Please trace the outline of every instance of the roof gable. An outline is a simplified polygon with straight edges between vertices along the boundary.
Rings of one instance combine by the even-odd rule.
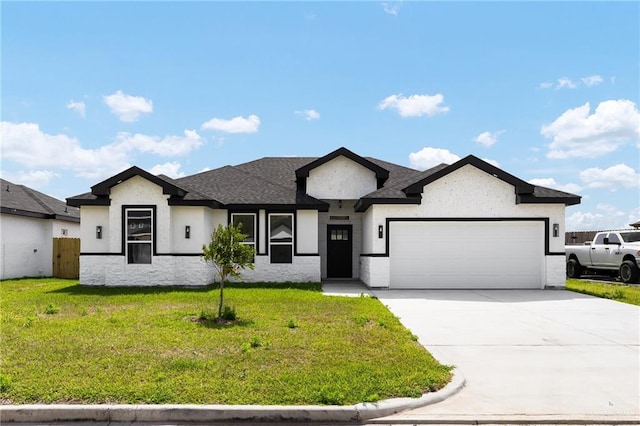
[[[91,187],[91,193],[99,197],[102,196],[107,196],[111,193],[111,188],[135,176],[139,176],[161,187],[164,194],[181,197],[183,197],[189,192],[160,177],[152,174],[136,166],[132,166],[132,167]]]
[[[359,164],[375,173],[379,189],[389,177],[389,171],[367,159],[356,154],[346,148],[342,147],[303,166],[296,170],[296,178],[303,179],[309,177],[310,171],[340,156],[343,156]]]
[[[449,166],[443,168],[404,188],[403,192],[408,195],[417,195],[423,192],[423,187],[467,165],[471,165],[515,187],[516,194],[533,194],[535,186],[524,181],[472,155],[468,156]]]
[[[562,203],[566,205],[572,205],[579,204],[581,197],[576,195],[552,189],[542,187],[531,184],[510,174],[495,166],[472,155],[471,154],[451,165],[444,167],[413,183],[401,190],[409,197],[419,196],[422,192],[425,186],[467,165],[471,165],[484,172],[513,186],[516,194],[516,203]]]

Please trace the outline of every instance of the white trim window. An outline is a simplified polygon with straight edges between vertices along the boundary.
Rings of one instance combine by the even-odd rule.
[[[269,214],[269,250],[271,263],[292,263],[293,257],[294,225],[293,214]]]
[[[242,233],[248,235],[242,243],[242,244],[250,246],[255,250],[256,248],[256,234],[257,236],[256,228],[257,222],[255,213],[231,213],[231,220],[232,224],[236,227],[241,224],[242,225],[241,230]]]
[[[153,210],[148,208],[131,208],[125,210],[126,236],[126,251],[127,263],[132,264],[151,264],[153,249],[153,231],[154,227],[153,220]]]

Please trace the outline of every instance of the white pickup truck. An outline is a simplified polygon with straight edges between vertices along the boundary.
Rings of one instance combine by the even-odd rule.
[[[587,270],[599,272],[603,271],[607,273],[617,272],[624,283],[637,283],[640,275],[640,231],[631,231],[617,231],[601,232],[596,235],[593,241],[584,245],[569,245],[565,246],[567,276],[571,278],[578,278]]]

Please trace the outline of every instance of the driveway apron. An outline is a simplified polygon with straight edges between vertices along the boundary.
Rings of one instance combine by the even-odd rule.
[[[373,293],[418,337],[420,342],[441,362],[456,366],[466,379],[466,386],[457,395],[440,403],[397,415],[413,417],[440,415],[626,415],[640,415],[640,307],[562,290],[378,290]]]

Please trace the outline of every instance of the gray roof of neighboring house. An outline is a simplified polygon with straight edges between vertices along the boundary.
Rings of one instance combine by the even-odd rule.
[[[65,202],[35,190],[23,185],[15,184],[4,179],[0,179],[1,190],[0,195],[0,209],[3,214],[8,214],[47,219],[54,219],[64,221],[80,223],[80,213],[78,208],[69,206]]]
[[[424,171],[420,171],[374,158],[358,156],[345,148],[341,148],[323,157],[267,157],[234,166],[226,166],[173,180],[165,175],[154,176],[139,168],[133,167],[92,187],[92,193],[83,194],[67,199],[70,205],[100,204],[108,206],[110,187],[137,175],[151,179],[162,187],[165,194],[170,194],[169,205],[202,205],[211,207],[254,208],[259,206],[309,208],[327,211],[329,204],[306,194],[306,178],[310,170],[329,161],[339,155],[344,155],[375,172],[379,189],[362,197],[356,204],[356,211],[363,211],[373,204],[419,204],[421,199],[421,187],[467,164],[471,164],[515,186],[519,203],[563,203],[569,205],[580,203],[580,196],[529,184],[473,156],[469,156],[451,165],[441,164]]]

